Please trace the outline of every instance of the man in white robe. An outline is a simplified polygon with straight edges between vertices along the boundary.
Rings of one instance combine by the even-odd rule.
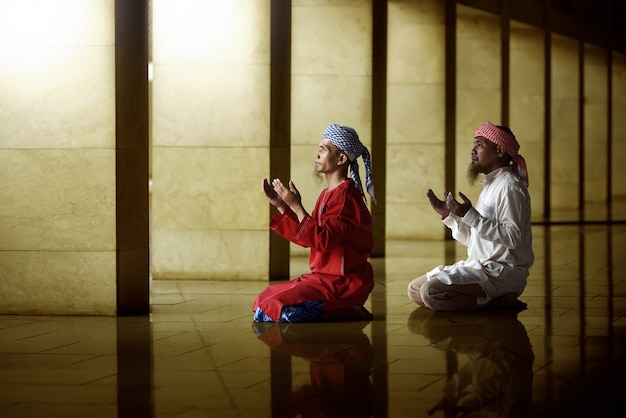
[[[436,311],[455,311],[494,308],[524,309],[526,305],[518,300],[526,286],[529,270],[533,263],[530,197],[528,191],[528,177],[525,160],[519,153],[520,146],[510,129],[487,122],[478,128],[475,132],[468,177],[472,183],[481,173],[486,175],[481,182],[484,186],[475,208],[466,196],[459,192],[462,202],[458,202],[451,192],[445,192],[444,200],[439,199],[430,188],[427,195],[433,208],[442,218],[443,223],[451,229],[453,238],[467,247],[468,258],[451,265],[440,265],[424,275],[412,280],[408,287],[408,295],[416,303]]]

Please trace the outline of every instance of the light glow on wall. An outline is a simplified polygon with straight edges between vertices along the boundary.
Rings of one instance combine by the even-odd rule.
[[[35,46],[108,44],[113,42],[114,6],[114,0],[54,0],[3,0],[0,6],[0,46],[18,46],[22,47]]]
[[[56,82],[77,77],[87,77],[87,74],[74,74],[86,65],[81,60],[88,56],[88,47],[110,45],[114,45],[114,0],[60,0],[56,1],[42,0],[3,0],[0,4],[0,71],[1,79],[9,80],[1,92],[5,97],[13,92],[19,96],[18,100],[27,100],[33,94],[42,94]]]
[[[153,45],[155,45],[154,58],[155,64],[161,63],[165,57],[178,63],[219,62],[234,62],[258,49],[258,18],[249,12],[259,7],[257,0],[234,1],[212,0],[183,0],[179,1],[161,0],[153,0]]]
[[[114,49],[115,37],[114,10],[115,0],[0,0],[0,125],[3,131],[0,137],[0,147],[58,147],[75,146],[79,143],[99,146],[112,144],[114,140],[109,137],[109,126],[104,122],[114,115]]]
[[[152,62],[149,62],[147,68],[147,77],[148,81],[152,81],[153,79],[154,66]]]

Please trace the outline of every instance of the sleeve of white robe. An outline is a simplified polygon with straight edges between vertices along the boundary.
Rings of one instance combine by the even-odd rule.
[[[527,206],[525,197],[523,191],[515,187],[507,187],[497,198],[495,204],[495,212],[489,216],[483,216],[475,208],[471,208],[461,220],[462,224],[472,229],[483,239],[498,244],[502,245],[510,249],[517,247],[521,240],[521,232],[519,226],[529,221],[524,217],[528,217],[530,210]]]
[[[447,217],[443,219],[443,223],[451,230],[452,236],[456,240],[467,247],[469,242],[471,234],[471,228],[467,223],[462,222],[462,218],[454,214],[450,213]]]

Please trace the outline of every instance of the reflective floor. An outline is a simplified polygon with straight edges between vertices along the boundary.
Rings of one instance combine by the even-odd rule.
[[[438,264],[463,258],[464,249],[453,243],[431,242],[387,242],[387,258],[373,260],[377,279],[376,289],[366,306],[376,315],[372,322],[279,325],[253,324],[250,304],[266,282],[152,281],[152,315],[126,318],[0,316],[0,417],[402,417],[615,417],[624,409],[620,398],[626,393],[624,356],[626,347],[626,224],[534,226],[535,263],[526,292],[521,299],[529,305],[527,311],[507,312],[437,314],[411,304],[405,293],[409,280]],[[293,259],[292,275],[306,271],[306,260]]]

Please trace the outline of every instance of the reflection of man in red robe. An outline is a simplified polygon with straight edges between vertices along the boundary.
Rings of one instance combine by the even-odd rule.
[[[272,417],[322,417],[326,418],[371,417],[374,406],[374,390],[370,378],[374,356],[374,352],[369,339],[363,332],[364,322],[345,322],[341,323],[324,324],[322,328],[309,324],[286,324],[254,323],[253,328],[259,339],[274,351],[305,359],[310,364],[310,383],[294,389],[272,393],[272,397],[276,396],[277,401],[272,409]],[[285,376],[285,369],[272,369],[272,379],[286,379],[291,386],[291,376]]]
[[[328,186],[320,195],[310,216],[303,207],[300,195],[292,181],[286,186],[278,179],[274,179],[271,185],[264,179],[263,189],[268,201],[277,208],[278,212],[271,220],[270,227],[285,238],[310,250],[309,264],[311,272],[287,282],[270,285],[255,299],[252,308],[255,313],[255,322],[303,322],[371,319],[370,315],[363,306],[374,286],[372,268],[368,260],[373,247],[373,237],[371,216],[364,201],[364,194],[359,176],[357,158],[362,155],[365,163],[367,191],[373,196],[369,151],[360,141],[354,129],[338,125],[331,125],[326,128],[315,157],[316,171],[325,175]],[[348,166],[352,179],[348,178]]]

